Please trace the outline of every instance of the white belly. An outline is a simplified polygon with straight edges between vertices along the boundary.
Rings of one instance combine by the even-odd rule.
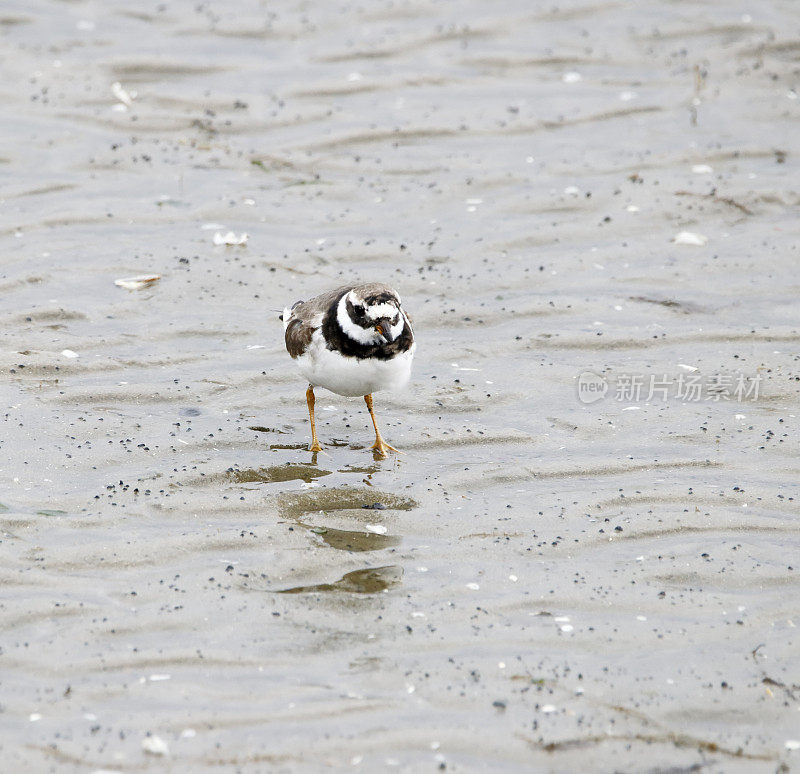
[[[410,377],[413,356],[416,345],[412,345],[409,351],[389,360],[371,359],[358,359],[354,357],[345,357],[335,351],[327,349],[321,330],[316,330],[313,335],[311,343],[306,352],[295,360],[300,371],[312,386],[324,388],[344,396],[362,396],[383,390],[397,390],[405,386]]]

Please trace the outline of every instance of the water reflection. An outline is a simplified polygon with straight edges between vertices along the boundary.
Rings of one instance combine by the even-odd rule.
[[[332,583],[328,583],[300,586],[279,590],[278,593],[289,594],[329,592],[336,592],[366,594],[380,593],[398,584],[402,580],[403,570],[399,565],[389,565],[381,567],[361,569],[347,573],[340,579]]]

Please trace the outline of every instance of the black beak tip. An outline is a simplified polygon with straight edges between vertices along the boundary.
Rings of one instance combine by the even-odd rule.
[[[388,320],[381,323],[376,326],[376,330],[379,334],[383,340],[386,344],[392,343],[394,339],[392,333],[391,325]]]

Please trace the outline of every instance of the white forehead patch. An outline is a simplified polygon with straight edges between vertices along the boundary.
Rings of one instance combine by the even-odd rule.
[[[379,304],[373,305],[366,307],[366,316],[373,320],[378,320],[382,318],[386,318],[393,319],[398,311],[395,305],[388,303],[383,303]]]

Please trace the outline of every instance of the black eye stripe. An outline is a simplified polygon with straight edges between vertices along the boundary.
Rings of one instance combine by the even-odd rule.
[[[348,299],[346,303],[347,311],[351,321],[362,328],[367,329],[373,325],[366,315],[366,310],[363,304],[361,303],[354,304]]]

